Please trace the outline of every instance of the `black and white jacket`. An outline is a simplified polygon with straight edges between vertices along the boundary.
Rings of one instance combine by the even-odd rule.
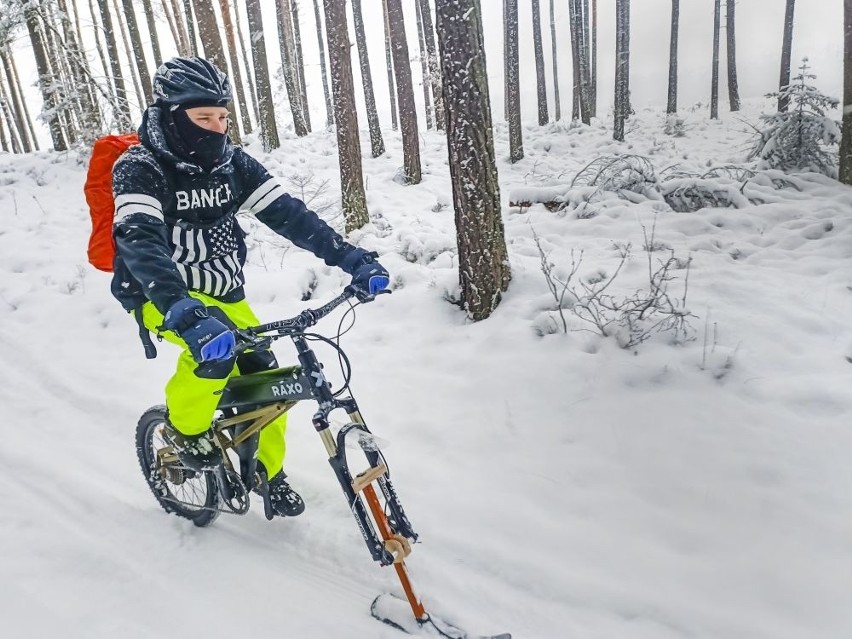
[[[312,252],[331,266],[337,266],[352,251],[363,251],[347,243],[300,200],[290,196],[262,165],[239,148],[228,144],[226,161],[209,172],[182,160],[169,149],[158,105],[147,108],[139,131],[141,144],[130,148],[113,167],[113,186],[116,208],[114,227],[116,251],[112,292],[128,311],[150,299],[162,314],[175,302],[187,296],[189,290],[198,291],[224,301],[237,301],[244,298],[243,290],[246,249],[243,232],[235,217],[239,211],[252,215],[298,246]]]

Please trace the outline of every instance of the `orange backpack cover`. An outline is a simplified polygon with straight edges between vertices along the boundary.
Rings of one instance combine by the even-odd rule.
[[[84,191],[90,212],[92,227],[88,248],[88,260],[95,268],[107,272],[112,272],[115,253],[113,230],[115,207],[112,185],[112,172],[114,164],[129,147],[139,143],[139,138],[136,133],[103,136],[95,141],[84,187]]]

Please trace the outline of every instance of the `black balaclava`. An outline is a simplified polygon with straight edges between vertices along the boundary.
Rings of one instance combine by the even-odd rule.
[[[202,106],[225,106],[218,103],[208,103],[203,104],[193,103],[181,105],[174,109],[165,108],[166,117],[163,122],[169,145],[176,155],[189,162],[200,166],[206,171],[210,171],[222,162],[228,140],[228,134],[208,130],[201,127],[192,122],[186,112],[187,109]]]

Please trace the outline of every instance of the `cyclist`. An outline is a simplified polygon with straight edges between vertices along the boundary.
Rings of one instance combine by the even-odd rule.
[[[140,323],[140,333],[150,346],[148,330],[182,347],[175,372],[165,387],[169,435],[183,464],[196,470],[212,468],[222,460],[210,427],[221,392],[230,376],[250,373],[278,366],[271,351],[253,352],[234,357],[234,337],[231,329],[260,324],[245,298],[243,267],[247,251],[243,232],[234,215],[239,211],[253,216],[290,241],[351,275],[353,285],[372,294],[388,286],[388,274],[373,254],[349,244],[298,199],[290,196],[259,162],[228,140],[228,104],[233,99],[228,77],[207,60],[181,56],[166,62],[157,70],[152,84],[156,101],[145,110],[139,132],[141,144],[131,147],[113,167],[113,186],[116,209],[113,232],[116,248],[112,293]],[[258,452],[258,471],[267,478],[273,507],[277,515],[294,516],[304,511],[304,500],[288,485],[284,471],[286,414],[261,431]]]

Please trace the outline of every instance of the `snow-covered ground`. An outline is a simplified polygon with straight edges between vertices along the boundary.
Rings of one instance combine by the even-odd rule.
[[[511,631],[516,639],[722,639],[844,639],[852,636],[852,475],[852,367],[842,356],[852,330],[852,190],[815,175],[797,176],[795,188],[753,187],[766,204],[675,214],[659,201],[605,200],[590,220],[537,205],[523,211],[507,206],[512,190],[567,184],[580,168],[599,155],[628,152],[648,156],[658,171],[675,164],[697,172],[744,159],[748,126],[732,116],[715,123],[687,110],[687,136],[666,137],[660,112],[642,110],[630,123],[627,144],[617,144],[603,125],[573,128],[566,123],[525,127],[525,160],[509,165],[506,129],[497,124],[496,144],[513,283],[492,319],[473,325],[446,299],[457,293],[457,262],[445,139],[435,131],[422,134],[423,183],[407,188],[393,179],[403,159],[398,135],[385,131],[388,154],[363,161],[372,223],[349,239],[381,254],[396,291],[357,311],[357,324],[342,340],[355,369],[353,388],[368,423],[384,443],[396,487],[421,540],[408,562],[426,608],[475,632]],[[400,592],[393,572],[372,563],[310,423],[311,406],[299,405],[291,412],[286,469],[308,506],[302,518],[266,522],[258,505],[245,517],[223,516],[208,530],[162,513],[145,484],[133,450],[135,422],[146,407],[159,403],[176,352],[163,343],[158,360],[146,362],[132,322],[108,293],[109,276],[89,268],[84,255],[90,226],[81,190],[86,167],[75,156],[42,153],[25,157],[0,155],[0,505],[0,637],[150,638],[155,636],[377,638],[401,636],[369,617],[369,602],[381,591]],[[686,298],[695,340],[674,346],[661,334],[632,351],[589,332],[546,333],[560,319],[548,290],[533,232],[559,273],[584,251],[575,280],[611,276],[626,242],[634,249],[609,291],[624,298],[648,282],[642,232],[655,224],[655,240],[692,265],[676,271],[670,290]],[[305,253],[258,229],[249,259],[248,297],[263,320],[282,318],[335,296],[347,278]],[[248,146],[297,195],[301,178],[309,200],[326,179],[329,186],[312,201],[335,226],[338,176],[333,133],[285,139],[281,150],[268,155]],[[335,333],[340,312],[319,326],[325,334]],[[284,342],[276,349],[282,363],[293,356]],[[333,372],[333,352],[319,348]],[[566,310],[570,329],[583,326]],[[311,302],[299,300],[315,284]]]

